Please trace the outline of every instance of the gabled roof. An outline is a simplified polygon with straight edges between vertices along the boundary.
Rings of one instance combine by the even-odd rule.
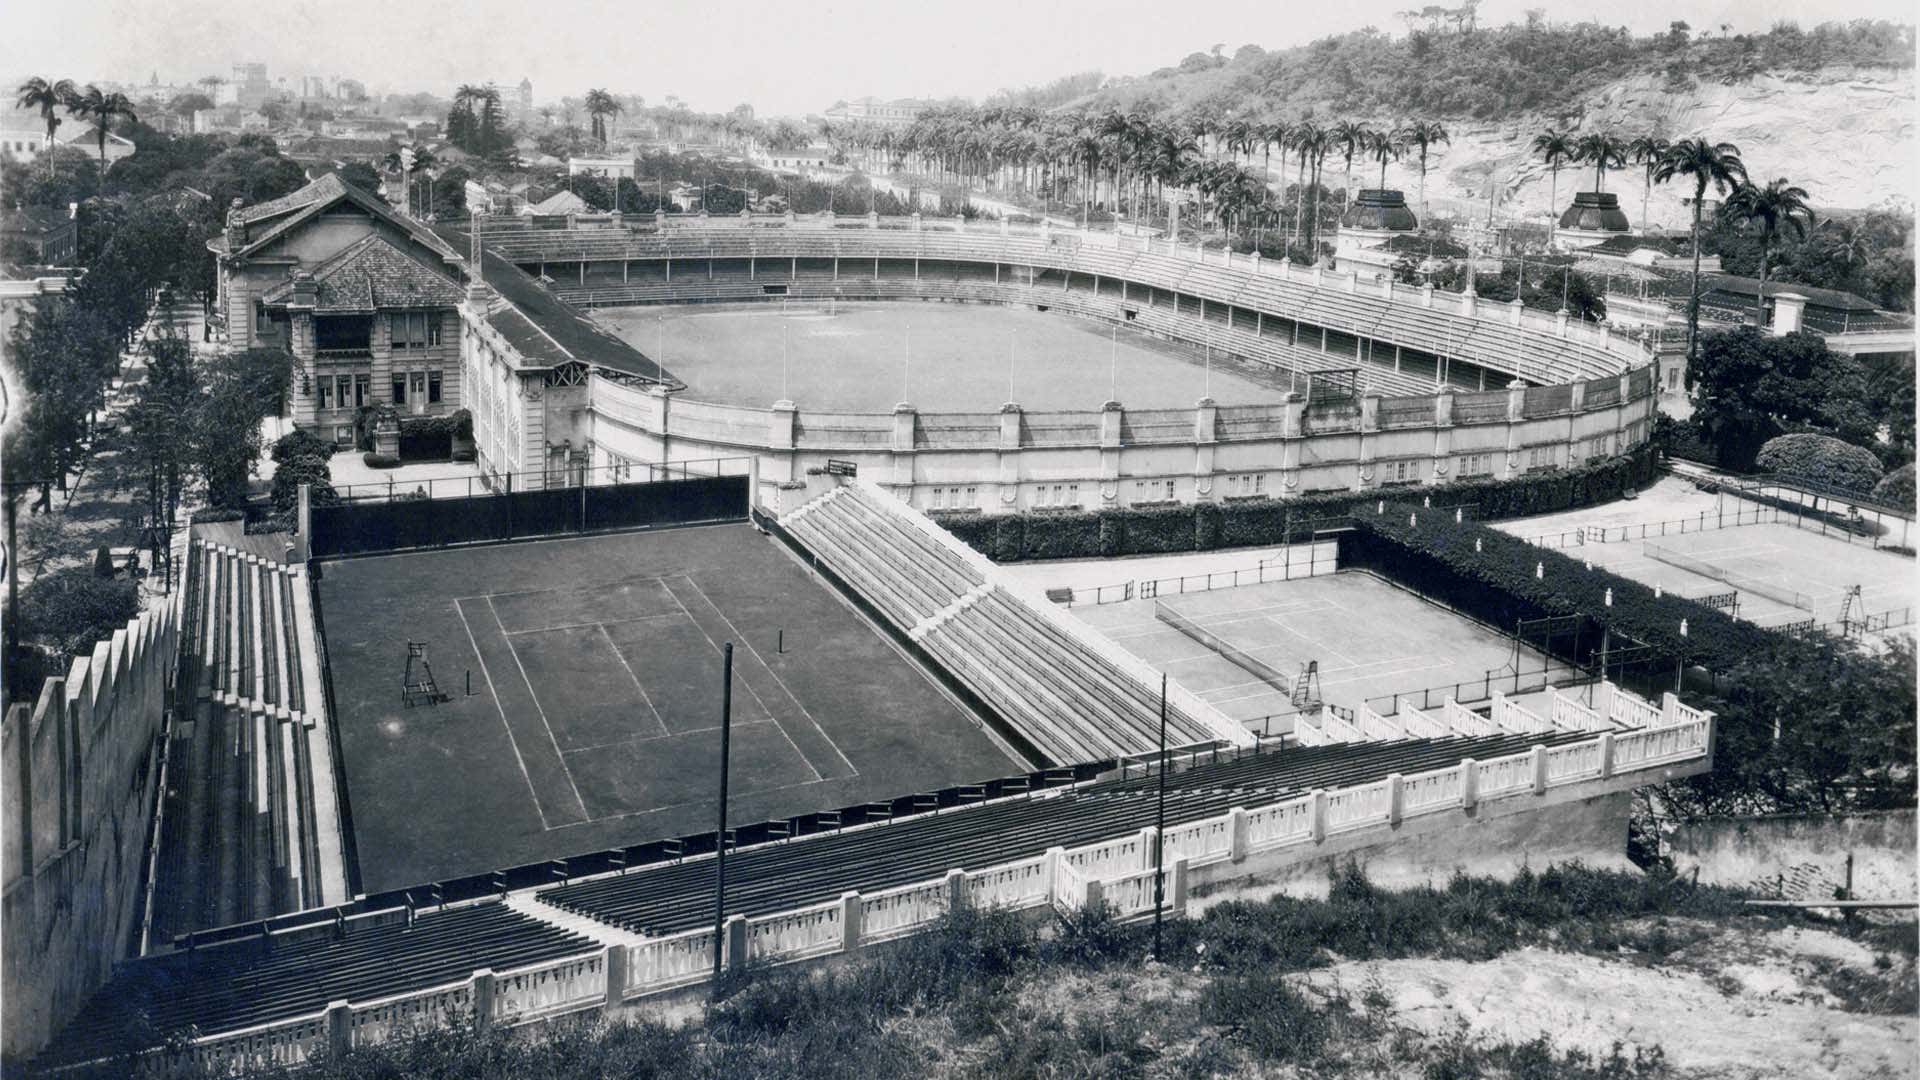
[[[464,295],[459,284],[413,259],[380,234],[367,236],[316,267],[312,274],[317,287],[316,312],[370,312],[381,309],[457,306]],[[294,282],[290,279],[267,290],[260,299],[269,306],[285,305],[293,298]]]
[[[1848,292],[1814,287],[1788,282],[1769,280],[1764,285],[1764,293],[1768,298],[1784,293],[1792,293],[1807,297],[1810,306],[1850,312],[1869,312],[1876,309],[1871,301]],[[1721,274],[1707,278],[1704,288],[1746,297],[1754,297],[1763,291],[1762,284],[1758,279],[1736,275]]]
[[[591,213],[593,208],[577,195],[569,191],[559,191],[527,209],[533,215],[553,215]]]
[[[211,246],[225,255],[245,256],[276,240],[330,207],[346,201],[403,230],[412,238],[446,261],[461,263],[459,254],[425,226],[398,214],[377,196],[346,183],[336,174],[329,172],[296,191],[280,198],[236,211],[249,226],[247,238],[237,250],[228,250],[220,237]],[[251,227],[255,222],[266,222],[265,227],[258,229]]]

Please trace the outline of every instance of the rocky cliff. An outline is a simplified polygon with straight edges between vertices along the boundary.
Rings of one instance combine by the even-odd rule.
[[[1583,132],[1606,128],[1633,135],[1652,130],[1670,139],[1700,134],[1738,145],[1756,181],[1784,176],[1808,190],[1816,207],[1853,210],[1892,202],[1910,207],[1920,179],[1916,174],[1916,108],[1914,71],[1847,67],[1802,74],[1770,74],[1733,84],[1703,82],[1682,93],[1668,93],[1660,76],[1648,74],[1609,84],[1586,98],[1571,115],[1525,115],[1496,123],[1459,119],[1446,121],[1454,140],[1430,157],[1426,195],[1436,216],[1470,214],[1483,221],[1492,192],[1499,217],[1543,222],[1550,210],[1551,174],[1529,149],[1533,136],[1551,126]],[[1681,199],[1692,195],[1690,183],[1655,184],[1645,212],[1657,226],[1684,227],[1691,218]],[[1607,190],[1620,193],[1622,208],[1637,226],[1642,219],[1643,174],[1637,166],[1607,174]],[[1569,204],[1572,191],[1592,188],[1592,170],[1563,165],[1558,179],[1558,210]],[[1405,187],[1411,203],[1417,201],[1417,169],[1408,161],[1389,169],[1389,182]],[[1326,178],[1335,185],[1343,180],[1340,165],[1331,163]],[[1356,175],[1371,187],[1377,172],[1361,173],[1356,162]]]

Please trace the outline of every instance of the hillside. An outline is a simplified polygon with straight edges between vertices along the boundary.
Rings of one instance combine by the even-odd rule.
[[[1148,76],[1113,80],[1073,103],[1081,108],[1161,111],[1203,117],[1354,119],[1385,126],[1423,117],[1445,122],[1454,140],[1430,161],[1428,197],[1437,213],[1485,212],[1491,183],[1504,216],[1545,214],[1549,208],[1549,172],[1527,150],[1533,136],[1549,127],[1678,137],[1701,132],[1738,145],[1757,175],[1792,177],[1825,209],[1855,209],[1910,200],[1915,150],[1913,30],[1882,23],[1829,24],[1806,32],[1785,24],[1766,34],[1694,38],[1682,32],[1641,38],[1597,25],[1552,26],[1536,22],[1488,29],[1417,27],[1402,37],[1367,29],[1275,53],[1245,45],[1230,57],[1198,53]],[[1640,216],[1641,175],[1632,166],[1607,178],[1636,224]],[[1676,190],[1654,193],[1647,211],[1657,225],[1681,226],[1687,218]],[[1389,183],[1414,193],[1417,171],[1408,162],[1389,169]],[[1567,166],[1560,177],[1561,206],[1574,186],[1591,187],[1591,177]],[[1338,158],[1327,164],[1329,182],[1342,183]]]

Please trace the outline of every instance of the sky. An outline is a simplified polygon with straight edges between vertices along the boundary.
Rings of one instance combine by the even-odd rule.
[[[975,98],[1081,71],[1138,76],[1220,43],[1230,53],[1246,42],[1277,49],[1369,25],[1398,34],[1404,29],[1394,13],[1426,0],[1351,0],[1336,4],[1280,0],[974,0],[961,4],[903,0],[722,0],[466,0],[441,4],[364,0],[71,0],[53,5],[7,0],[0,21],[0,75],[16,80],[29,75],[144,82],[156,70],[162,82],[188,82],[244,61],[265,62],[271,77],[311,75],[356,77],[376,91],[428,90],[445,95],[456,83],[532,79],[537,103],[599,87],[658,103],[671,93],[700,111],[723,111],[745,101],[762,116],[819,113],[837,100],[862,96]],[[1914,0],[1614,0],[1610,3],[1482,0],[1482,25],[1521,21],[1526,8],[1542,7],[1551,21],[1581,21],[1602,10],[1605,22],[1646,34],[1682,18],[1693,26],[1761,30],[1784,17],[1808,26],[1831,19],[1880,18],[1912,22]]]

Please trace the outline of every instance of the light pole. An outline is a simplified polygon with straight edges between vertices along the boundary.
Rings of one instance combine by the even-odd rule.
[[[718,802],[718,827],[716,835],[716,900],[714,924],[715,929],[713,959],[714,988],[717,993],[723,968],[725,939],[725,909],[728,789],[730,746],[730,715],[733,644],[728,642],[723,645],[723,661],[721,743]]]

